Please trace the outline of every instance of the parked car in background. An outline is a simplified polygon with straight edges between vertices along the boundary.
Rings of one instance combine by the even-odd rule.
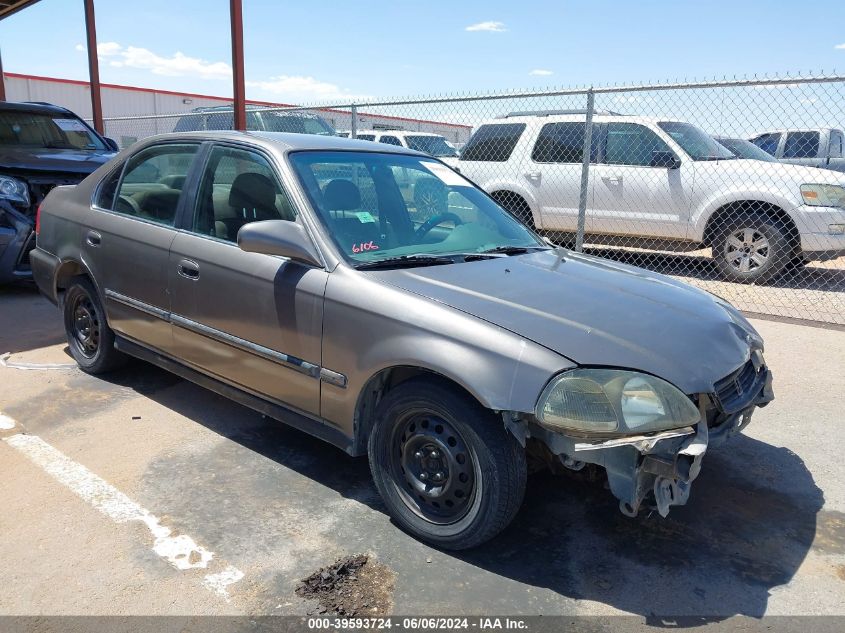
[[[781,162],[824,168],[841,172],[845,171],[845,157],[843,157],[843,131],[835,128],[819,128],[815,129],[796,129],[767,131],[752,137],[750,141]]]
[[[763,150],[746,139],[716,136],[712,137],[739,158],[755,160],[759,160],[765,162],[777,162],[775,158]]]
[[[55,188],[41,207],[38,246],[32,257],[38,287],[62,309],[70,351],[82,370],[96,375],[117,367],[129,355],[139,357],[334,444],[352,455],[368,455],[374,481],[389,513],[402,528],[437,547],[460,550],[483,543],[510,523],[523,501],[528,461],[561,469],[605,468],[609,487],[628,517],[653,506],[661,515],[686,502],[706,450],[742,430],[773,394],[760,336],[737,310],[713,295],[654,273],[549,246],[470,182],[435,158],[408,149],[333,137],[263,133],[207,132],[149,137],[74,188]],[[415,220],[397,192],[396,173],[440,181],[447,191],[448,210],[423,222]]]
[[[76,184],[112,157],[118,148],[114,141],[100,135],[74,113],[64,108],[46,103],[24,103],[0,102],[0,284],[31,278],[29,253],[35,246],[36,209],[52,188],[58,185]]]
[[[323,118],[313,113],[273,109],[269,106],[248,106],[246,114],[247,129],[251,131],[267,131],[312,134],[328,136],[334,136],[336,133],[333,127]],[[174,128],[175,132],[206,130],[231,130],[235,127],[232,106],[215,106],[213,107],[200,107],[181,117]]]
[[[430,133],[401,131],[397,130],[384,131],[378,130],[364,130],[356,132],[356,138],[360,140],[373,141],[386,144],[403,147],[422,152],[438,158],[453,158],[458,156],[457,150],[441,135]]]
[[[592,243],[685,251],[711,247],[717,267],[725,279],[744,283],[768,281],[789,265],[809,259],[827,259],[845,254],[845,189],[841,172],[739,158],[694,125],[679,121],[599,112],[593,118],[586,231]],[[481,186],[501,204],[532,227],[567,237],[577,229],[582,162],[586,125],[584,112],[516,113],[485,122],[478,128],[462,151],[457,168]],[[439,207],[446,204],[441,194]]]

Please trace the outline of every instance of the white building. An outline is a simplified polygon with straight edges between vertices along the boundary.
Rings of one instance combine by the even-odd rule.
[[[231,105],[231,98],[109,84],[101,84],[101,97],[107,135],[113,137],[123,147],[143,137],[172,131],[180,115],[198,107]],[[90,120],[92,116],[89,83],[84,81],[36,76],[4,72],[6,98],[10,101],[43,101],[68,108],[83,118]],[[412,131],[422,131],[440,134],[451,142],[464,143],[468,140],[472,128],[466,125],[371,113],[358,110],[357,115],[357,129],[396,129]],[[352,127],[350,110],[321,109],[312,111],[325,119],[337,130],[348,130]],[[248,105],[288,106],[284,104],[247,100]]]

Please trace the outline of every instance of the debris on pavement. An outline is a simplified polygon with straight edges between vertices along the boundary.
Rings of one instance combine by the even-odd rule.
[[[385,615],[390,612],[392,605],[392,596],[395,574],[387,567],[370,559],[367,555],[359,554],[338,559],[334,564],[322,568],[302,580],[296,591],[297,596],[308,599],[316,599],[318,604],[309,615],[318,614],[330,614],[344,617]]]

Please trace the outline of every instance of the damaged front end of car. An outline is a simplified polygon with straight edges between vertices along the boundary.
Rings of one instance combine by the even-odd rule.
[[[755,408],[765,406],[773,399],[772,376],[765,364],[761,350],[753,349],[746,362],[732,373],[714,383],[712,392],[687,395],[663,379],[635,371],[599,368],[579,368],[559,374],[549,383],[540,398],[533,418],[518,427],[514,421],[507,424],[522,442],[530,441],[529,448],[540,449],[550,459],[570,470],[580,470],[590,463],[606,470],[609,487],[624,514],[633,517],[643,508],[655,509],[665,518],[671,506],[686,504],[692,483],[698,475],[707,449],[719,444],[748,425]]]

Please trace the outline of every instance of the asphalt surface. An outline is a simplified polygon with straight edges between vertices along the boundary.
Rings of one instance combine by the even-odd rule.
[[[661,615],[703,616],[702,623],[720,622],[732,616],[797,615],[845,615],[845,489],[843,407],[845,331],[754,320],[767,342],[766,358],[775,375],[776,402],[757,413],[746,434],[708,454],[687,506],[673,509],[667,520],[654,516],[622,517],[611,494],[601,484],[542,474],[531,476],[524,507],[511,527],[489,544],[464,554],[441,552],[415,541],[391,523],[371,483],[367,463],[140,361],[106,378],[90,377],[73,368],[27,369],[0,366],[0,411],[18,426],[0,432],[0,615],[307,614],[314,606],[294,593],[299,580],[342,556],[367,553],[394,574],[388,610],[395,614],[635,615],[637,622],[668,626]],[[6,364],[69,364],[59,312],[29,286],[0,288],[0,354],[11,352]],[[179,569],[161,553],[161,533],[192,539],[189,569]],[[154,519],[134,520],[120,513],[144,511]],[[205,567],[199,560],[203,552],[214,554]]]

